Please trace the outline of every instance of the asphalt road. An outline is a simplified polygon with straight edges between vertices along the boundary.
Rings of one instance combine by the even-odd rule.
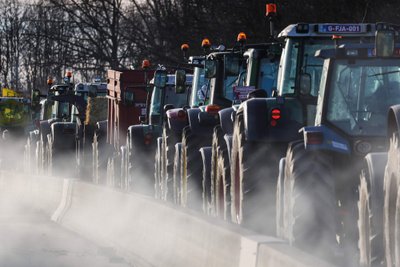
[[[87,240],[68,230],[63,228],[50,220],[40,212],[31,209],[25,204],[21,204],[9,197],[2,195],[0,197],[0,266],[13,267],[84,267],[119,267],[134,266],[126,262],[115,254],[113,248],[105,247],[99,247]]]

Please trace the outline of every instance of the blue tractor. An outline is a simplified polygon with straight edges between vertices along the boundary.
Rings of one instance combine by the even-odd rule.
[[[230,184],[227,200],[230,204],[231,218],[233,222],[266,234],[275,234],[275,221],[280,219],[280,215],[276,215],[275,204],[279,205],[281,203],[276,201],[276,187],[279,161],[284,155],[289,143],[302,137],[299,131],[304,125],[314,125],[319,88],[323,67],[323,59],[314,57],[315,52],[320,49],[334,47],[336,42],[331,39],[333,35],[340,35],[336,43],[355,43],[370,42],[374,35],[375,29],[375,24],[308,24],[300,23],[287,26],[278,36],[284,43],[278,71],[277,89],[273,92],[272,97],[250,99],[242,103],[237,110],[234,121],[230,153],[230,165],[231,179],[225,183]]]
[[[400,77],[399,73],[400,59],[395,53],[381,53],[381,43],[378,34],[376,47],[372,44],[345,45],[337,48],[317,51],[316,57],[323,60],[323,66],[314,126],[301,127],[302,138],[289,144],[285,158],[281,163],[279,176],[281,180],[277,183],[277,199],[280,203],[278,213],[282,215],[279,226],[281,236],[287,239],[291,244],[342,266],[352,266],[358,262],[358,225],[363,222],[369,222],[369,218],[357,217],[360,173],[367,166],[365,158],[366,154],[371,160],[371,152],[380,153],[387,151],[387,116],[390,106],[400,103]],[[385,158],[372,157],[374,163],[383,162]],[[377,34],[382,30],[381,24],[377,24]]]
[[[399,146],[400,112],[400,74],[398,66],[382,68],[373,76],[380,80],[381,85],[375,94],[379,102],[380,112],[377,119],[380,123],[380,134],[387,138],[381,142],[386,150],[382,152],[371,151],[365,158],[359,181],[358,196],[358,234],[359,262],[360,266],[400,266],[400,226],[399,222],[400,214],[400,166],[399,162],[400,154]],[[399,46],[394,44],[399,35],[400,27],[396,25],[386,24],[380,24],[380,29],[377,33],[377,44],[382,48],[376,50],[376,54],[388,61],[393,60],[400,61],[400,51]]]

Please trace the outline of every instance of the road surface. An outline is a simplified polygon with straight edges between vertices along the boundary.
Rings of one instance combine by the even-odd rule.
[[[1,194],[0,199],[0,266],[15,267],[80,267],[84,266],[91,267],[124,267],[131,266],[138,267],[135,265],[129,264],[115,254],[113,248],[105,247],[99,247],[87,240],[51,221],[38,211],[32,210],[26,203],[22,204],[12,199],[12,197]]]

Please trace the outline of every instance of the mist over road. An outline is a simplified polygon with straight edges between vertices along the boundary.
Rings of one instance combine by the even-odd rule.
[[[27,205],[14,200],[12,196],[5,196],[3,193],[0,197],[0,266],[15,267],[78,267],[86,266],[107,267],[120,267],[135,266],[129,264],[115,254],[113,248],[105,247],[99,247],[87,240],[51,221],[43,214],[37,211],[33,210]]]

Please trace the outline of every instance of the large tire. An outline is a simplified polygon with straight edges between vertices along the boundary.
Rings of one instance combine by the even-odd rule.
[[[230,203],[229,196],[229,182],[230,168],[228,156],[226,152],[219,149],[217,159],[217,170],[215,184],[215,211],[217,216],[225,220],[227,220],[229,213],[229,207]]]
[[[359,259],[359,265],[363,267],[382,266],[382,262],[384,261],[383,236],[383,184],[386,162],[387,164],[387,153],[372,153],[366,156],[364,166],[361,171],[360,180],[358,191],[359,198],[358,201],[358,237]]]
[[[276,233],[277,237],[283,238],[284,236],[284,224],[283,220],[284,198],[284,170],[286,162],[286,158],[282,158],[279,163],[279,172],[277,184],[276,197]]]
[[[201,138],[193,134],[189,126],[186,126],[183,131],[182,137],[181,152],[181,203],[183,207],[188,207],[197,210],[202,210],[202,162],[201,155],[199,151],[201,144]]]
[[[399,220],[396,216],[398,215],[398,207],[397,207],[399,195],[400,175],[400,156],[397,136],[391,140],[388,155],[388,159],[385,171],[384,184],[384,218],[383,216],[384,232],[385,260],[388,267],[397,266],[396,263],[396,253],[398,254],[400,250],[399,243],[399,231],[398,227]]]
[[[235,121],[232,145],[230,190],[231,202],[231,218],[234,223],[241,224],[245,227],[264,234],[275,234],[275,215],[276,209],[275,205],[276,197],[277,168],[279,159],[281,156],[279,151],[273,149],[271,145],[253,142],[246,142],[245,135],[243,116],[238,114]]]
[[[226,143],[224,139],[224,133],[221,126],[217,124],[214,128],[212,140],[211,166],[210,180],[209,182],[210,186],[209,193],[210,193],[207,200],[211,208],[210,213],[217,216],[217,213],[223,217],[225,216],[226,212],[220,209],[223,207],[221,205],[225,206],[225,203],[221,203],[222,199],[219,199],[219,204],[218,202],[219,207],[216,206],[217,204],[217,190],[216,186],[218,177],[218,171],[220,174],[224,174],[225,178],[228,178],[229,173],[222,173],[227,170],[218,170],[218,158],[221,153],[227,154],[227,148]],[[217,208],[220,211],[220,212],[217,212]],[[225,155],[221,155],[222,157]],[[221,195],[218,196],[221,197]]]
[[[372,213],[370,207],[370,203],[369,192],[367,183],[364,172],[362,172],[360,180],[359,193],[358,209],[359,213],[358,221],[359,235],[359,239],[360,263],[360,267],[370,267],[372,262],[371,244],[373,235],[372,234],[372,228],[371,221]]]
[[[333,175],[332,158],[328,155],[322,152],[306,151],[302,142],[290,147],[288,151],[286,157],[284,188],[284,227],[285,235],[291,244],[326,260],[335,261],[338,244],[336,238],[338,223],[336,216],[337,212],[337,206],[335,190],[335,180]]]
[[[162,138],[162,144],[160,153],[160,178],[164,186],[165,192],[163,192],[163,199],[171,201],[173,200],[173,178],[174,148],[175,144],[179,141],[177,136],[170,130],[169,130],[167,125],[164,125],[163,129]]]
[[[374,220],[373,216],[377,216],[371,210],[371,201],[370,187],[367,182],[366,173],[362,172],[360,180],[359,192],[358,211],[359,216],[358,218],[359,240],[358,244],[359,248],[360,266],[363,267],[381,266],[381,261],[383,258],[383,250],[382,246],[383,242],[379,239],[383,239],[382,232],[375,224],[374,226]]]
[[[180,167],[181,161],[181,143],[177,143],[175,146],[174,164],[173,169],[173,195],[174,203],[178,205],[181,205],[181,165]]]
[[[205,214],[209,215],[213,215],[211,207],[210,197],[211,195],[210,190],[211,192],[211,181],[210,177],[211,173],[211,152],[212,148],[210,147],[203,147],[199,149],[202,159],[202,209]]]

